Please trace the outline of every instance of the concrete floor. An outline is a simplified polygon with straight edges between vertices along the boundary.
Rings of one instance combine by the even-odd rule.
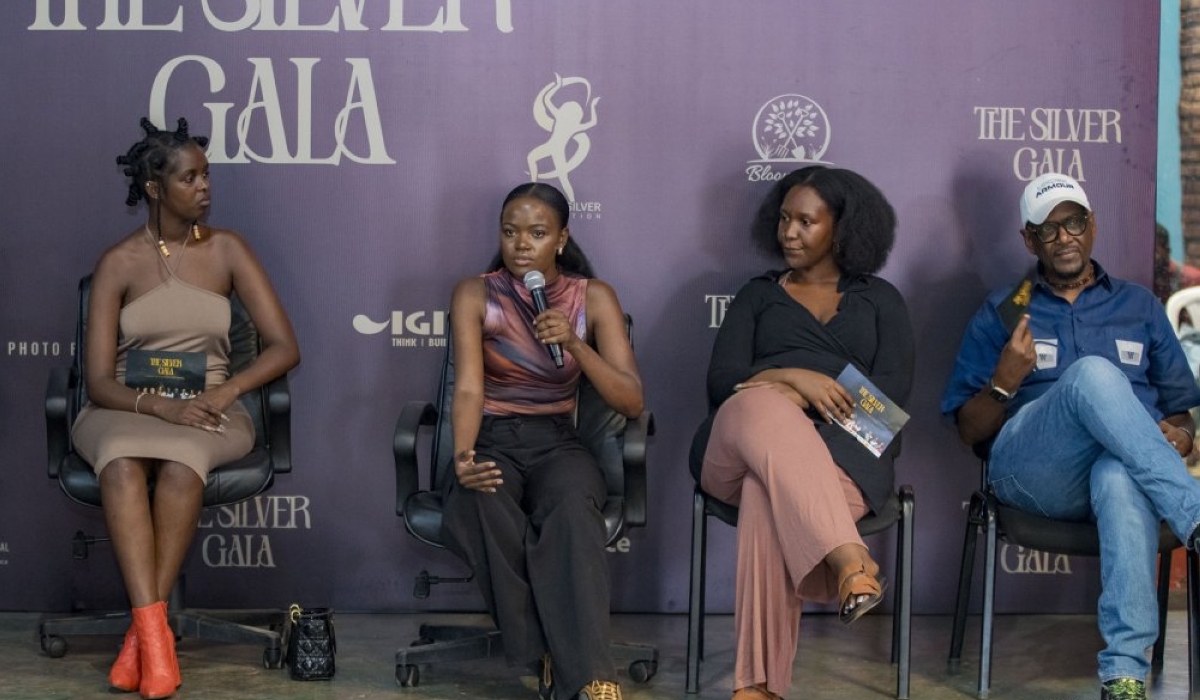
[[[483,621],[475,615],[339,614],[335,617],[338,640],[337,677],[330,682],[294,682],[283,671],[262,668],[260,647],[183,640],[178,648],[184,685],[174,696],[182,700],[206,698],[272,699],[441,700],[468,698],[536,699],[536,681],[494,660],[448,664],[422,669],[419,688],[400,688],[394,678],[395,649],[411,643],[421,622]],[[992,697],[996,700],[1093,700],[1099,697],[1094,658],[1100,644],[1093,616],[1030,615],[997,617]],[[896,670],[888,663],[891,615],[870,615],[846,630],[833,615],[811,615],[805,618],[790,700],[872,699],[893,697]],[[0,698],[41,699],[138,698],[110,693],[105,678],[120,640],[114,637],[72,637],[67,655],[55,660],[42,653],[37,639],[37,613],[0,613],[0,653],[7,662],[0,679]],[[730,697],[733,661],[731,617],[711,616],[707,622],[707,660],[701,669],[701,694],[690,696],[684,692],[686,617],[681,615],[616,615],[613,620],[615,638],[657,644],[660,656],[659,673],[646,684],[633,683],[621,668],[624,697],[631,699],[725,700]],[[978,657],[978,617],[971,619],[961,675],[949,676],[945,667],[951,619],[940,616],[920,616],[913,619],[913,667],[911,697],[915,700],[960,700],[974,697]],[[1150,697],[1156,700],[1187,699],[1186,612],[1170,612],[1165,674],[1152,685]]]

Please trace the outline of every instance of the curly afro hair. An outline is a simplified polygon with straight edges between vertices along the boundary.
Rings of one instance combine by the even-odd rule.
[[[824,203],[834,220],[834,260],[844,274],[853,275],[874,273],[883,267],[894,244],[896,220],[894,209],[877,187],[860,175],[850,170],[817,166],[812,166],[793,171],[779,180],[769,192],[760,207],[751,230],[751,238],[756,247],[771,256],[783,257],[777,235],[782,203],[791,189],[801,186],[812,188]]]

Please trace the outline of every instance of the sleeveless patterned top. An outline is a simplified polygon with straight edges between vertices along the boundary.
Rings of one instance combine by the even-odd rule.
[[[486,310],[483,326],[484,396],[484,415],[545,415],[568,414],[574,412],[580,368],[568,352],[563,353],[564,367],[556,368],[545,345],[538,341],[533,330],[533,320],[536,314],[530,293],[521,281],[505,269],[482,275],[487,291]],[[588,279],[561,274],[545,287],[549,307],[563,311],[574,327],[576,335],[587,343],[585,306]]]

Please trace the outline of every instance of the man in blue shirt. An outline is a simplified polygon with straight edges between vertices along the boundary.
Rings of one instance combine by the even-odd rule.
[[[1100,537],[1102,585],[1097,621],[1107,647],[1098,655],[1102,700],[1143,700],[1149,666],[1145,652],[1158,636],[1155,571],[1159,523],[1163,519],[1190,548],[1200,520],[1200,484],[1187,473],[1181,456],[1191,453],[1196,428],[1187,410],[1200,404],[1200,391],[1160,303],[1147,288],[1109,276],[1090,256],[1097,231],[1096,218],[1080,183],[1062,174],[1044,174],[1028,184],[1020,200],[1024,244],[1038,260],[1024,315],[1013,311],[1013,288],[993,293],[969,323],[940,410],[956,420],[960,437],[971,446],[992,440],[987,478],[998,499],[1011,506],[1058,520],[1096,520]]]

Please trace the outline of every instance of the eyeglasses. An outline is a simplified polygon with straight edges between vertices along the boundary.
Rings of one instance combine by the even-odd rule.
[[[1030,225],[1025,228],[1041,243],[1046,244],[1058,239],[1060,228],[1066,230],[1068,234],[1074,237],[1081,236],[1086,230],[1090,213],[1081,213],[1069,217],[1061,222],[1047,221],[1039,225]]]

